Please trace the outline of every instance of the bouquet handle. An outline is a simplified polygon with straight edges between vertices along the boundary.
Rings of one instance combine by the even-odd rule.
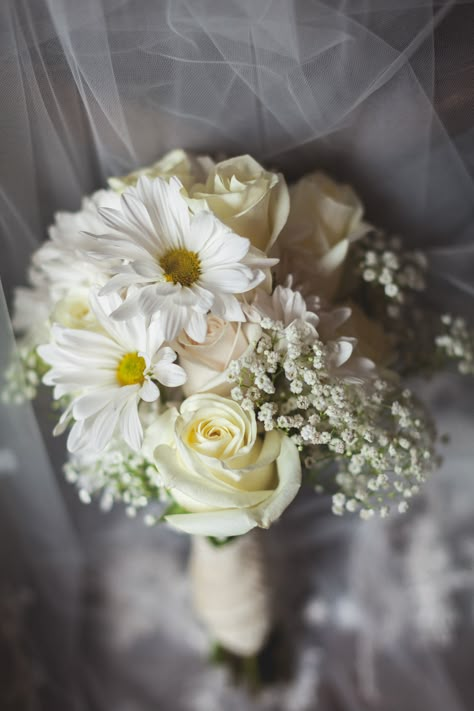
[[[271,631],[273,620],[273,609],[270,586],[266,569],[265,551],[259,533],[252,532],[218,546],[204,537],[192,536],[190,564],[193,603],[198,616],[207,628],[212,639],[227,651],[241,657],[254,657],[261,651]]]

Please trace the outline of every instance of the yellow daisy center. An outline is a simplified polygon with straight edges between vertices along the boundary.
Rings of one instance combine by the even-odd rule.
[[[195,283],[199,278],[201,274],[201,263],[197,253],[181,248],[169,250],[161,259],[159,263],[165,273],[165,280],[188,287]]]
[[[144,372],[146,367],[146,363],[144,358],[140,356],[136,353],[128,353],[123,356],[116,370],[117,379],[121,386],[137,384],[141,384],[145,381]]]

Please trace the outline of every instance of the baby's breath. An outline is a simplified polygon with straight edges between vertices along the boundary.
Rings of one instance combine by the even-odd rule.
[[[42,377],[48,369],[48,367],[37,353],[35,349],[25,345],[21,345],[18,349],[16,357],[12,358],[4,373],[1,394],[1,400],[6,403],[19,404],[27,400],[33,400],[36,396]]]
[[[422,292],[426,287],[426,277],[427,261],[425,255],[419,251],[402,250],[402,243],[399,238],[387,236],[384,232],[369,233],[369,235],[356,243],[356,266],[364,282],[376,287],[381,287],[385,296],[396,304],[402,304],[409,300],[412,292]],[[392,308],[389,313],[396,318],[399,311]]]
[[[435,341],[438,352],[441,357],[457,363],[458,370],[462,374],[474,374],[474,331],[469,330],[464,319],[460,317],[455,318],[449,314],[444,314],[440,320],[440,332]]]
[[[368,235],[354,245],[353,256],[353,267],[360,280],[353,298],[363,304],[367,315],[381,324],[392,345],[392,360],[391,365],[398,373],[404,375],[437,370],[441,364],[440,348],[435,341],[439,331],[437,314],[419,297],[426,287],[428,265],[426,256],[418,250],[403,250],[401,239],[385,234],[379,230]]]
[[[100,505],[103,510],[109,510],[117,502],[124,503],[127,516],[134,517],[141,510],[157,502],[167,502],[169,497],[162,484],[156,467],[140,454],[133,451],[122,441],[115,440],[104,452],[94,456],[71,455],[69,460],[64,466],[64,472],[67,480],[77,486],[81,501],[86,504],[90,503],[95,495],[100,495]],[[144,518],[146,524],[151,525],[159,519],[148,511]]]
[[[308,478],[321,487],[321,468],[331,461],[337,465],[336,483],[337,491],[333,497],[333,512],[358,511],[364,519],[376,512],[386,515],[392,505],[403,511],[431,468],[434,460],[434,429],[425,411],[408,390],[402,390],[381,378],[370,378],[362,385],[338,376],[330,366],[331,347],[320,340],[314,330],[302,321],[296,321],[286,328],[280,323],[266,319],[263,334],[253,354],[233,363],[231,370],[234,387],[230,395],[248,409],[253,408],[265,431],[283,430],[299,448]]]

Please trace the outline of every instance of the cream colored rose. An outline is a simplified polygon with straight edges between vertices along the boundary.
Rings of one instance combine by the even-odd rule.
[[[363,207],[359,199],[351,187],[337,183],[322,173],[316,172],[305,176],[290,188],[290,214],[279,242],[282,259],[281,267],[292,272],[302,281],[310,280],[315,292],[319,295],[328,299],[334,298],[339,290],[345,260],[347,256],[350,243],[364,235],[371,227],[362,221]]]
[[[255,413],[245,411],[236,402],[215,394],[198,394],[190,397],[182,403],[171,434],[166,434],[163,430],[173,421],[170,417],[153,425],[161,443],[173,438],[173,446],[159,444],[154,450],[154,461],[164,485],[170,490],[173,497],[188,513],[170,515],[165,518],[171,525],[188,533],[209,536],[224,537],[244,534],[256,526],[267,528],[281,515],[294,498],[301,484],[301,464],[297,448],[287,436],[277,431],[268,432],[263,438],[258,435]],[[151,434],[145,439],[149,443]]]
[[[208,157],[196,157],[192,156],[181,149],[176,149],[169,152],[158,161],[153,164],[134,171],[127,175],[120,177],[111,177],[108,181],[110,187],[117,192],[122,193],[127,187],[135,186],[138,180],[142,176],[146,176],[150,178],[169,178],[175,175],[182,183],[184,188],[188,189],[199,180],[204,179],[208,171],[212,169],[213,163]]]
[[[66,328],[77,329],[94,330],[99,326],[96,318],[90,307],[89,299],[90,289],[86,287],[78,287],[70,290],[56,305],[51,315],[51,320]]]
[[[179,363],[187,375],[187,380],[183,387],[183,391],[186,396],[199,392],[212,392],[222,395],[228,395],[233,385],[225,378],[230,361],[235,360],[252,351],[256,342],[261,334],[261,329],[257,324],[234,322],[227,322],[211,314],[207,320],[207,332],[205,341],[201,343],[195,342],[183,331],[173,344],[173,349],[178,353]]]
[[[189,203],[192,211],[209,210],[236,233],[249,239],[254,247],[267,252],[276,240],[287,219],[289,210],[289,200],[288,191],[284,177],[280,174],[267,171],[248,154],[217,163],[209,173],[206,183],[193,185],[189,193]]]

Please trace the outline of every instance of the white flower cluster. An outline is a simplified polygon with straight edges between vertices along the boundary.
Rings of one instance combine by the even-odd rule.
[[[364,282],[372,286],[379,286],[390,302],[387,308],[387,314],[393,318],[401,318],[400,305],[410,301],[413,292],[421,292],[427,287],[425,278],[427,266],[426,256],[420,251],[403,250],[401,238],[395,237],[389,237],[384,233],[378,231],[361,240],[357,245],[356,256],[358,269]]]
[[[20,404],[26,400],[31,400],[36,397],[41,378],[46,371],[43,363],[35,350],[25,345],[17,349],[16,357],[13,357],[3,376],[4,382],[0,397],[3,403],[9,403]]]
[[[404,250],[400,238],[377,231],[360,241],[354,249],[355,266],[360,278],[358,298],[363,301],[369,316],[379,322],[392,344],[394,357],[391,364],[402,375],[432,373],[441,368],[448,359],[462,359],[464,372],[468,373],[469,369],[461,355],[453,353],[462,349],[469,353],[469,335],[461,333],[458,326],[456,333],[449,333],[444,324],[440,335],[439,315],[420,299],[420,293],[426,289],[428,262],[426,256],[418,250]],[[444,358],[440,357],[444,347]]]
[[[442,332],[434,339],[439,353],[443,355],[448,359],[457,362],[457,366],[460,373],[464,375],[470,374],[474,374],[474,331],[468,329],[465,319],[458,317],[454,318],[451,314],[445,314],[440,318]]]
[[[57,409],[62,412],[54,434],[69,430],[66,477],[76,484],[84,503],[97,493],[104,509],[121,500],[131,516],[145,507],[147,524],[159,520],[148,508],[155,502],[171,501],[165,520],[185,532],[222,538],[242,534],[256,526],[268,528],[293,500],[300,486],[303,468],[310,483],[333,491],[333,512],[359,511],[362,517],[387,513],[394,502],[402,512],[434,462],[434,431],[423,408],[399,383],[399,376],[433,359],[433,331],[418,346],[428,321],[415,295],[425,287],[426,259],[418,252],[403,252],[401,241],[374,230],[365,220],[362,202],[350,186],[340,185],[319,172],[307,175],[288,189],[283,175],[266,170],[247,154],[218,162],[175,150],[150,166],[109,180],[109,188],[84,199],[78,213],[58,213],[45,243],[33,254],[28,287],[17,289],[13,323],[20,336],[19,359],[4,375],[3,399],[16,403],[35,394],[40,381],[52,387]],[[473,372],[473,347],[464,321],[443,321],[445,330],[436,341],[438,351],[458,360],[461,372]],[[420,359],[426,341],[432,352]]]
[[[151,505],[161,501],[162,509],[169,498],[162,484],[156,468],[140,453],[133,452],[121,439],[110,443],[109,447],[99,455],[73,454],[64,465],[64,472],[67,480],[77,486],[81,501],[86,504],[90,503],[94,495],[100,494],[100,505],[103,510],[110,510],[117,501],[125,504],[127,516],[134,517],[141,509],[147,509]],[[144,519],[147,524],[156,522],[156,518],[147,510]]]
[[[395,503],[400,512],[406,510],[408,500],[415,495],[433,465],[435,432],[427,415],[407,389],[401,393],[388,381],[377,377],[368,379],[363,385],[346,378],[331,367],[334,344],[323,342],[308,323],[297,321],[286,327],[283,323],[266,319],[262,322],[263,334],[253,354],[231,364],[229,379],[235,384],[230,394],[247,409],[256,409],[265,430],[282,429],[300,449],[308,477],[318,484],[321,468],[329,462],[336,462],[338,471],[334,479],[338,489],[333,498],[333,512],[339,514],[348,511],[359,511],[364,519],[377,511],[384,517]]]

